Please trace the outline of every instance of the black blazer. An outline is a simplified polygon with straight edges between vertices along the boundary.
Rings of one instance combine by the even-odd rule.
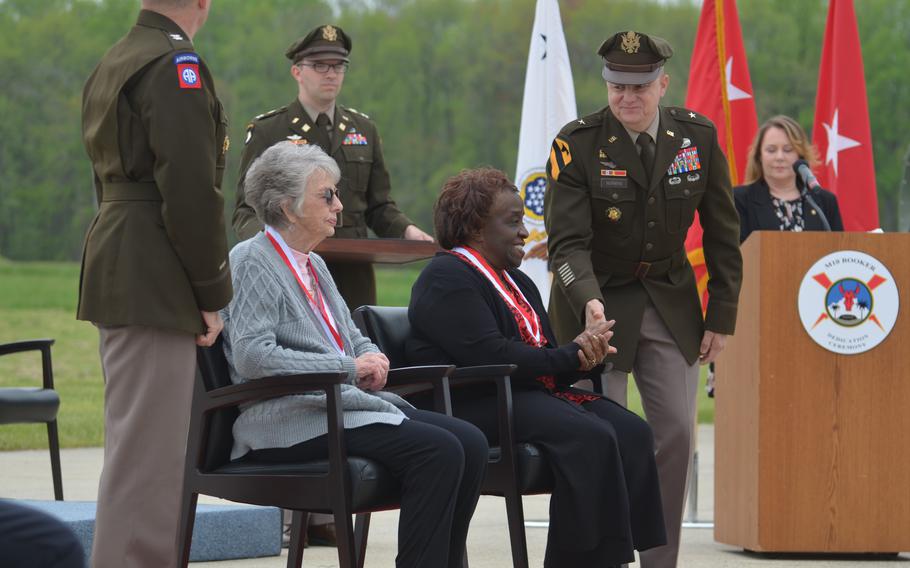
[[[541,319],[544,334],[549,344],[544,348],[536,348],[522,341],[515,319],[491,283],[472,267],[450,253],[438,253],[424,269],[413,286],[409,310],[412,335],[406,346],[409,364],[454,364],[460,366],[515,363],[519,367],[512,376],[516,387],[539,388],[537,376],[554,375],[561,386],[567,386],[588,375],[579,371],[578,346],[574,341],[559,347],[537,289],[529,277],[517,269],[507,271]]]
[[[759,180],[748,185],[734,187],[734,202],[740,218],[740,242],[744,241],[754,230],[780,230],[780,221],[774,210],[768,186],[764,180]],[[844,231],[836,197],[833,193],[823,189],[814,189],[809,192],[826,217],[828,221],[832,231]],[[805,225],[804,230],[809,231],[823,231],[822,221],[803,198],[803,208]]]

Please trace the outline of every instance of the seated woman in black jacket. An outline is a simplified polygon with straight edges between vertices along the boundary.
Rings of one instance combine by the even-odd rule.
[[[824,226],[816,211],[808,204],[803,192],[804,185],[793,170],[793,164],[799,159],[807,160],[813,167],[817,162],[815,151],[801,126],[790,117],[779,115],[768,120],[759,128],[750,150],[745,176],[745,185],[734,187],[734,201],[740,216],[741,243],[755,230],[806,231],[821,231]],[[843,231],[843,226],[835,194],[817,187],[808,191],[827,219],[832,231]]]
[[[558,346],[535,284],[518,269],[528,233],[523,224],[523,205],[516,188],[502,171],[486,168],[464,171],[445,182],[434,211],[437,240],[446,251],[436,255],[414,284],[408,313],[414,337],[408,344],[408,356],[414,364],[447,363],[462,366],[515,363],[519,369],[512,375],[515,430],[518,441],[534,443],[545,452],[553,468],[555,485],[550,504],[550,526],[544,567],[601,567],[633,561],[633,548],[643,550],[666,543],[651,429],[641,418],[603,397],[570,387],[576,380],[599,374],[603,357],[614,350],[608,343],[612,322],[583,333],[568,345]],[[492,386],[475,386],[453,390],[454,415],[477,425],[493,444],[497,444],[496,396]]]

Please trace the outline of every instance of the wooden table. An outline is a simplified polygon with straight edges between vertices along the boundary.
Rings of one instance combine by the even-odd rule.
[[[315,251],[327,261],[340,262],[364,262],[388,264],[402,264],[430,258],[442,250],[437,243],[431,242],[401,239],[383,238],[353,239],[349,238],[330,238],[325,240],[316,247]]]

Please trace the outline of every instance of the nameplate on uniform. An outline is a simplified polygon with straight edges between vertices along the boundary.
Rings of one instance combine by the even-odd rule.
[[[175,55],[173,61],[177,68],[178,84],[181,89],[202,89],[201,80],[199,73],[199,57],[193,53],[180,53]]]
[[[610,177],[600,177],[600,186],[602,189],[619,188],[624,188],[628,187],[628,179],[623,177],[612,178]]]
[[[667,171],[668,175],[672,176],[688,172],[699,170],[701,167],[697,147],[691,146],[692,147],[680,149]]]
[[[346,134],[346,135],[341,145],[368,145],[367,138],[363,134],[356,132],[350,132]]]

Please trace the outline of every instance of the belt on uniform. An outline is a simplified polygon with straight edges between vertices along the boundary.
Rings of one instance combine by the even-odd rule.
[[[612,274],[628,275],[640,279],[648,277],[658,277],[666,274],[672,269],[683,265],[686,260],[685,250],[681,249],[667,258],[649,261],[633,261],[617,258],[605,253],[595,250],[591,251],[591,259],[593,264],[599,267],[599,272],[608,272]]]
[[[102,192],[102,202],[121,201],[162,201],[162,198],[155,182],[104,182]]]

